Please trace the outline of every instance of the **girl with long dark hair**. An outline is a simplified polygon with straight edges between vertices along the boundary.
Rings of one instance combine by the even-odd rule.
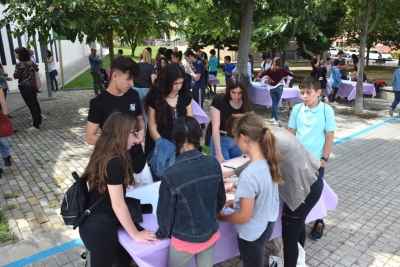
[[[57,72],[56,70],[54,58],[50,50],[46,50],[46,54],[47,58],[49,75],[50,75],[50,80],[52,88],[52,92],[53,90],[54,92],[59,90],[58,85],[58,83],[56,79]],[[54,89],[53,82],[55,85],[56,89]]]

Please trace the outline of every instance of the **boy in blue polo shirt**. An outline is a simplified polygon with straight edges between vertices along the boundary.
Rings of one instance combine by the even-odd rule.
[[[324,175],[324,169],[329,157],[332,148],[334,136],[334,132],[336,129],[335,118],[333,109],[329,106],[319,101],[319,97],[322,93],[320,82],[316,77],[306,77],[299,87],[303,98],[304,102],[294,106],[289,121],[289,130],[302,144],[309,151],[321,161],[321,166],[319,170],[319,174],[323,179]],[[310,235],[313,239],[317,240],[321,238],[325,227],[323,220],[321,219],[315,221],[314,227]]]
[[[233,72],[236,67],[232,62],[231,64],[231,58],[230,56],[226,56],[225,55],[224,60],[225,65],[224,65],[222,70],[224,71],[222,73],[223,75],[224,73],[226,82],[228,82],[229,78],[232,76]]]

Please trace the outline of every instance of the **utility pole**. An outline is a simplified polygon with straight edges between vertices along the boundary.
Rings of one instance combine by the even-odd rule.
[[[63,66],[62,51],[61,40],[58,40],[59,51],[60,59],[60,69],[61,75],[62,89],[64,89],[65,82],[64,77],[64,70]]]

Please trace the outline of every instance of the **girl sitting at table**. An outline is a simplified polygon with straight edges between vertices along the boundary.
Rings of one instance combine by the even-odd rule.
[[[260,77],[267,76],[269,79],[271,88],[269,89],[272,101],[272,108],[271,119],[268,121],[272,124],[277,125],[278,123],[278,116],[277,111],[279,102],[283,93],[284,84],[283,79],[288,76],[294,77],[293,74],[282,67],[282,62],[280,58],[275,58],[271,67],[262,73]]]
[[[233,128],[232,132],[238,145],[243,152],[250,154],[250,163],[241,173],[236,192],[234,203],[226,203],[233,206],[235,212],[228,215],[221,211],[218,215],[219,221],[235,223],[238,234],[238,246],[244,267],[264,267],[264,254],[266,242],[270,239],[278,216],[279,208],[279,202],[278,185],[283,183],[278,162],[280,155],[276,147],[276,140],[272,131],[264,125],[263,120],[260,116],[250,113],[246,113]]]
[[[222,176],[221,166],[214,157],[204,155],[199,149],[202,132],[198,123],[194,117],[182,116],[177,119],[172,131],[172,139],[175,143],[177,156],[175,164],[164,171],[159,191],[159,197],[157,211],[157,217],[159,228],[155,235],[160,239],[171,237],[168,267],[187,266],[191,258],[195,256],[197,267],[209,267],[213,266],[215,242],[220,238],[219,226],[217,215],[225,205],[226,197]]]
[[[79,234],[87,250],[87,261],[91,263],[91,266],[102,267],[112,267],[114,262],[130,264],[132,259],[123,247],[119,244],[118,237],[118,228],[120,224],[134,241],[152,244],[152,241],[156,241],[155,233],[147,230],[139,232],[133,222],[125,201],[126,186],[134,184],[132,165],[130,158],[129,149],[134,145],[137,128],[136,121],[132,117],[119,112],[116,112],[109,116],[104,125],[97,141],[92,155],[84,173],[81,178],[87,180],[89,187],[89,201],[88,206],[91,206],[105,194],[107,195],[90,214],[79,228]]]
[[[252,108],[250,98],[248,87],[248,80],[245,75],[238,73],[237,74],[233,74],[227,83],[225,93],[222,95],[217,95],[213,98],[210,109],[212,128],[212,137],[210,141],[210,147],[212,155],[215,156],[220,163],[222,162],[242,155],[242,152],[238,146],[238,145],[233,142],[233,139],[227,136],[226,127],[226,121],[234,114],[249,112],[251,112]]]
[[[160,156],[158,152],[157,157],[164,162],[150,163],[151,154],[158,142],[158,146],[169,147],[168,152],[164,149],[163,153],[175,154],[174,146],[172,142],[172,128],[177,118],[181,116],[193,116],[193,112],[191,102],[192,98],[187,91],[185,73],[182,67],[176,63],[171,63],[166,66],[158,75],[145,98],[144,105],[148,115],[148,124],[145,143],[145,153],[152,172],[154,181],[160,181],[165,161]],[[152,162],[158,159],[153,157]]]

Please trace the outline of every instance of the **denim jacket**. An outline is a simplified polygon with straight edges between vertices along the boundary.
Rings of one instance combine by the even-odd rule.
[[[167,139],[159,137],[156,141],[154,149],[150,153],[147,158],[147,162],[151,169],[153,173],[160,179],[165,169],[173,165],[175,162],[176,154],[175,156],[176,149],[175,145]]]
[[[219,228],[217,216],[224,206],[226,201],[226,196],[222,176],[221,166],[215,158],[210,156],[206,156],[196,149],[181,153],[176,159],[175,164],[164,171],[159,191],[159,196],[157,212],[157,216],[159,228],[156,233],[157,238],[161,239],[172,236],[186,242],[198,243],[202,243],[208,240],[216,233]]]
[[[400,68],[396,68],[398,69],[394,72],[394,74],[392,78],[392,87],[394,91],[400,91]]]
[[[102,62],[101,58],[96,55],[93,55],[92,52],[89,56],[89,61],[91,66],[90,71],[90,73],[95,73],[100,74],[100,66]]]
[[[341,84],[342,83],[341,78],[341,74],[339,70],[336,66],[332,66],[331,70],[330,79],[330,83],[332,87],[334,87],[338,88]]]

